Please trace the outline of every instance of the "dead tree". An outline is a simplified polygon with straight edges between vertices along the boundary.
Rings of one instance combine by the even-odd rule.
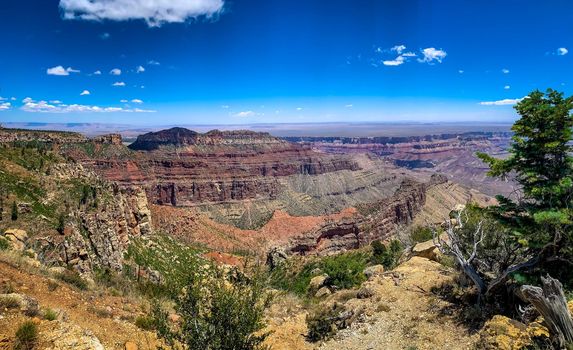
[[[480,221],[473,235],[473,245],[471,253],[465,255],[460,238],[457,232],[456,225],[460,228],[462,228],[464,224],[462,220],[463,209],[457,212],[457,217],[456,224],[452,224],[451,220],[445,221],[447,239],[441,238],[436,229],[432,227],[433,235],[433,244],[439,249],[442,254],[452,256],[465,274],[470,278],[475,285],[478,291],[478,301],[487,289],[484,281],[478,273],[476,269],[472,264],[477,255],[478,248],[484,237],[484,232],[482,229],[482,222]]]
[[[570,313],[568,309],[566,300],[561,283],[548,275],[546,278],[542,277],[542,287],[527,285],[521,286],[518,291],[518,296],[525,301],[530,302],[543,317],[551,333],[555,338],[559,349],[565,349],[569,345],[573,344],[573,321]]]

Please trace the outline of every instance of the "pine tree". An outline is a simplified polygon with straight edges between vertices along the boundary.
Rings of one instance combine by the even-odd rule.
[[[573,238],[573,147],[571,143],[573,139],[573,116],[570,112],[573,108],[573,97],[564,98],[562,93],[549,89],[545,94],[539,91],[535,91],[518,103],[515,108],[521,117],[512,127],[514,134],[509,157],[505,159],[496,159],[485,154],[477,155],[490,166],[489,176],[505,178],[509,176],[515,176],[515,181],[521,186],[522,196],[518,201],[498,195],[499,206],[496,208],[499,218],[514,229],[514,234],[521,244],[536,249],[551,243],[560,248],[565,247]]]
[[[12,205],[11,218],[12,221],[16,221],[18,218],[18,211],[16,203],[16,201],[13,201]]]

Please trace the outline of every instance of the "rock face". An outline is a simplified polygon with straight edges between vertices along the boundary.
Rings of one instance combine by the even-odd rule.
[[[394,233],[397,226],[410,224],[425,204],[427,189],[448,180],[439,175],[434,175],[429,183],[421,183],[408,179],[404,180],[393,196],[373,204],[363,205],[360,211],[364,214],[327,223],[314,230],[292,239],[288,244],[287,252],[291,254],[298,254],[302,255],[315,254],[325,255],[358,248],[369,244],[375,240],[386,240]]]
[[[118,145],[122,145],[122,136],[119,134],[107,134],[105,135],[101,135],[96,137],[92,139],[93,142],[101,144]]]
[[[190,206],[206,203],[218,203],[256,199],[274,199],[281,193],[281,187],[278,178],[297,174],[319,174],[341,170],[356,170],[359,166],[347,158],[328,156],[315,152],[306,146],[290,143],[265,133],[246,131],[221,131],[215,130],[202,134],[183,128],[172,129],[141,135],[129,148],[140,152],[135,153],[131,159],[119,158],[100,158],[84,159],[84,163],[92,167],[106,179],[127,185],[137,184],[145,187],[150,201],[155,204],[182,206]]]

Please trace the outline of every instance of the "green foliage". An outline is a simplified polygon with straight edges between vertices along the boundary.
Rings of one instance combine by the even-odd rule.
[[[512,233],[520,243],[533,249],[540,248],[555,238],[564,237],[560,245],[564,248],[573,235],[573,147],[571,143],[573,139],[573,116],[570,112],[573,108],[573,97],[564,98],[562,93],[549,89],[545,94],[536,90],[514,107],[521,117],[512,127],[514,134],[509,157],[505,159],[497,159],[482,153],[477,155],[490,166],[489,175],[496,177],[506,177],[514,174],[523,192],[523,198],[518,202],[498,195],[499,206],[495,209],[501,221],[513,228]]]
[[[30,350],[34,348],[37,342],[38,336],[38,331],[37,327],[35,323],[31,321],[26,321],[20,325],[15,334],[16,338],[14,349],[21,350]]]
[[[351,288],[360,284],[366,280],[363,271],[367,265],[369,258],[368,254],[359,251],[355,251],[316,259],[301,265],[296,265],[295,261],[286,262],[272,271],[271,275],[270,282],[273,287],[292,292],[300,296],[307,296],[310,281],[315,275],[326,273],[329,277],[326,283],[329,286],[341,289]]]
[[[306,322],[308,330],[307,339],[312,342],[314,342],[329,338],[336,334],[339,327],[343,329],[344,325],[338,322],[338,316],[345,310],[339,303],[335,303],[331,306],[324,306],[320,305],[307,315]]]
[[[399,240],[394,240],[391,241],[388,247],[378,240],[376,240],[371,243],[372,251],[372,255],[371,262],[374,264],[379,264],[383,265],[387,269],[393,269],[398,263],[403,251],[403,247]]]
[[[175,300],[175,310],[182,320],[180,325],[176,330],[169,326],[168,313],[155,306],[153,311],[157,332],[169,345],[183,344],[190,349],[228,350],[249,350],[264,349],[262,343],[269,334],[261,332],[265,325],[263,321],[264,311],[269,304],[270,300],[265,291],[265,282],[261,274],[257,274],[249,279],[245,278],[229,283],[229,277],[219,271],[211,278],[203,278],[196,275],[189,281],[183,292]]]
[[[20,307],[20,303],[18,299],[14,297],[10,296],[3,296],[1,297],[0,298],[0,309],[15,309]]]
[[[8,239],[4,238],[5,237],[0,237],[0,251],[7,250],[11,247],[11,244]]]
[[[65,271],[56,275],[57,278],[81,290],[86,290],[88,289],[88,285],[87,283],[81,276],[78,272],[71,270],[65,270]]]
[[[52,321],[57,319],[57,313],[53,310],[48,308],[44,310],[43,315],[44,319],[49,320],[47,321]]]
[[[433,239],[433,235],[432,231],[429,227],[425,226],[417,226],[413,228],[410,234],[410,237],[413,243],[418,243],[425,242]]]
[[[11,219],[12,221],[16,221],[18,218],[18,210],[17,205],[15,201],[13,201],[11,209]]]
[[[132,278],[138,279],[138,271],[142,269],[157,271],[161,277],[160,283],[155,283],[147,281],[140,281],[139,286],[140,290],[145,294],[152,297],[176,297],[186,285],[189,280],[195,278],[195,275],[205,275],[210,267],[206,260],[201,257],[203,250],[181,244],[177,242],[168,236],[159,234],[154,236],[149,239],[136,239],[132,240],[124,258],[129,262],[126,265],[126,273]]]
[[[154,330],[155,330],[156,326],[155,325],[155,319],[151,316],[143,316],[139,315],[135,320],[135,324],[138,328],[149,331]]]

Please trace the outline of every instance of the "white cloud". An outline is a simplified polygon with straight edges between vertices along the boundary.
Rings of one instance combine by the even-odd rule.
[[[23,105],[20,109],[26,112],[49,113],[82,113],[86,112],[99,113],[111,113],[115,112],[136,113],[151,113],[157,111],[138,109],[131,109],[119,107],[104,107],[88,105],[74,104],[69,105],[61,103],[51,103],[54,102],[61,102],[59,101],[52,101],[49,103],[46,101],[40,101],[36,102],[31,99]]]
[[[460,74],[463,74],[464,72],[464,70],[458,70],[459,75]]]
[[[140,66],[137,67],[136,70],[137,73],[141,73],[145,72],[145,68],[144,67],[140,65]]]
[[[418,59],[419,62],[433,64],[435,60],[436,61],[442,64],[442,60],[448,55],[445,51],[441,49],[437,49],[433,47],[429,47],[431,48],[426,48],[422,50],[421,51],[423,55],[423,58]]]
[[[179,23],[184,22],[189,19],[204,16],[208,18],[220,14],[223,10],[224,4],[224,0],[173,0],[169,1],[163,0],[61,0],[59,5],[63,12],[64,19],[89,20],[93,21],[110,20],[116,21],[139,20],[145,20],[149,26],[156,27],[166,23]]]
[[[121,75],[122,73],[121,69],[115,68],[111,70],[109,74],[117,76]]]
[[[5,98],[0,96],[0,101],[5,101],[9,99],[7,98]]]
[[[18,99],[15,97],[11,97],[11,98],[12,101],[16,101]]]
[[[70,67],[66,68],[62,66],[55,66],[57,67],[48,68],[47,70],[47,74],[49,75],[62,76],[67,76],[71,74],[69,73],[77,73],[81,72]]]
[[[393,47],[389,50],[397,52],[399,54],[401,54],[406,48],[406,46],[402,45],[397,45]]]
[[[80,96],[83,96],[90,95],[90,91],[86,90],[83,90],[80,94]]]
[[[113,86],[118,87],[122,87],[126,86],[125,82],[114,82],[116,83],[112,84]]]
[[[139,104],[143,104],[144,102],[142,100],[138,99],[132,99],[131,102],[134,103]]]
[[[2,111],[9,110],[11,107],[11,103],[9,102],[3,102],[5,103],[0,103],[0,111]]]
[[[388,66],[397,66],[402,65],[405,61],[405,60],[404,56],[399,56],[392,60],[388,60],[382,61],[383,65]]]
[[[345,105],[345,108],[352,108],[353,106],[353,104],[349,104]]]
[[[524,99],[522,98],[518,98],[516,99],[506,99],[495,101],[490,101],[482,102],[478,103],[481,105],[490,106],[497,106],[510,105],[514,105]]]
[[[49,101],[51,104],[62,104],[63,102],[59,100],[53,100]]]
[[[154,60],[150,60],[146,63],[149,65],[156,65],[156,66],[160,65],[160,62]]]
[[[507,74],[511,73],[510,72],[510,70],[506,68],[504,68],[503,70],[502,68],[502,73]]]
[[[558,55],[562,56],[567,54],[568,53],[568,49],[563,47],[557,49],[557,55]]]
[[[234,117],[242,117],[242,118],[246,117],[250,117],[255,115],[255,112],[248,110],[250,111],[244,111],[233,114]]]
[[[98,70],[94,72],[93,75],[100,75],[103,73],[99,70]]]
[[[23,99],[22,102],[25,103],[33,102],[35,100],[31,99],[33,98],[27,97]]]
[[[505,85],[504,88],[505,90],[509,90],[511,87],[509,85]]]
[[[120,100],[121,103],[128,103],[129,101],[125,99]]]

